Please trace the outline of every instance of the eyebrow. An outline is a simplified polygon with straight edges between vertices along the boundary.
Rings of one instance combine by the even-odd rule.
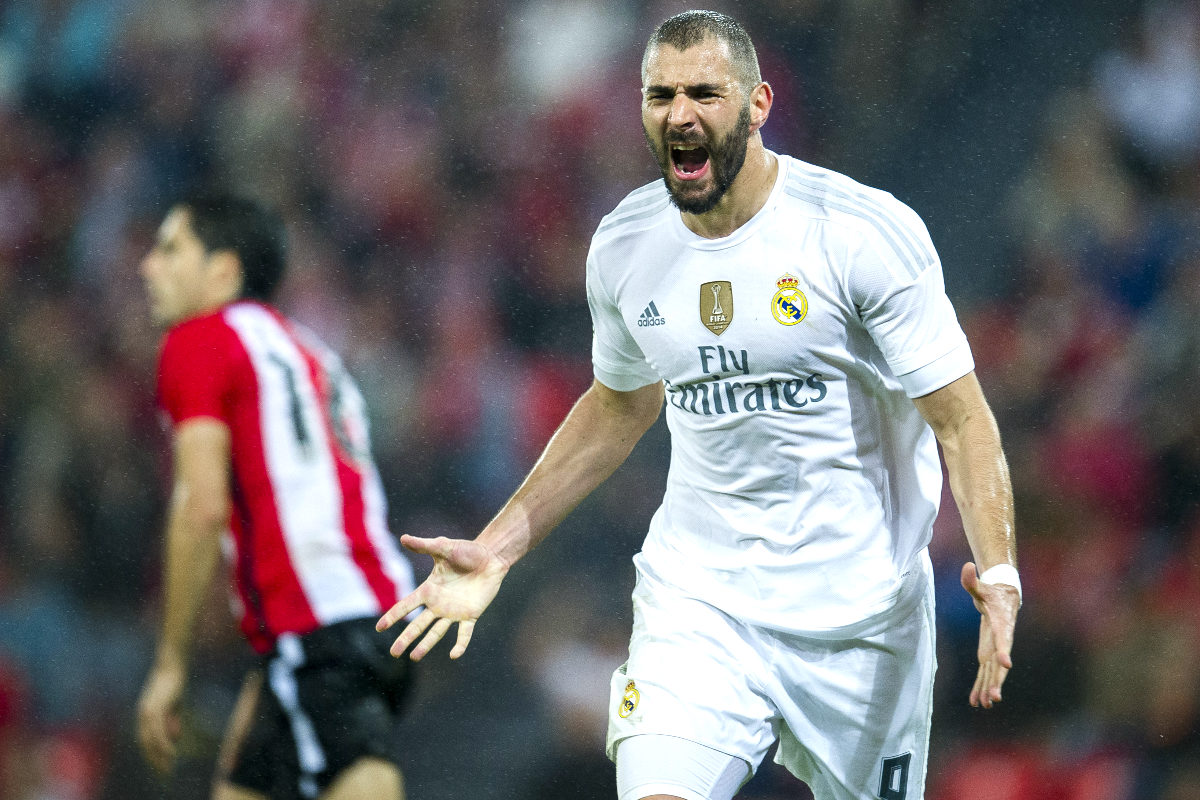
[[[722,84],[708,83],[700,83],[682,87],[688,95],[694,94],[713,93],[724,90],[726,86]],[[675,90],[673,86],[655,84],[643,87],[643,93],[648,95],[653,94],[674,94]]]

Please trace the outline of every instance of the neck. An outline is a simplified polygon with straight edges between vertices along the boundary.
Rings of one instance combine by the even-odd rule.
[[[756,133],[748,144],[746,159],[743,166],[725,194],[714,208],[700,215],[685,213],[681,214],[684,224],[693,232],[702,237],[711,239],[720,238],[730,235],[753,217],[765,204],[774,186],[778,171],[778,158],[762,145],[761,139]]]
[[[194,317],[206,316],[218,312],[226,306],[241,299],[238,295],[237,291],[228,292],[222,291],[214,291],[207,296],[202,303],[197,306],[189,316]]]

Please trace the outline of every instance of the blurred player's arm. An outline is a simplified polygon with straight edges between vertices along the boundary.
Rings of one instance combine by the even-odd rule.
[[[162,628],[155,659],[140,699],[138,713],[139,740],[147,760],[160,771],[169,769],[174,759],[180,728],[178,706],[186,684],[192,632],[220,559],[220,537],[228,524],[230,509],[230,433],[225,424],[209,417],[186,420],[176,428],[174,439],[174,483],[168,511],[164,557],[164,612]]]
[[[970,696],[970,704],[987,708],[1001,699],[1001,687],[1012,665],[1011,653],[1016,616],[1020,603],[1019,589],[1006,583],[983,583],[978,576],[991,567],[1005,564],[1017,567],[1012,488],[998,428],[973,371],[950,384],[913,402],[932,428],[942,448],[952,490],[975,562],[963,565],[961,583],[971,595],[981,615],[978,674]]]
[[[578,400],[520,487],[475,540],[425,539],[405,535],[401,540],[408,549],[433,556],[434,567],[428,579],[380,618],[378,629],[386,629],[423,605],[424,609],[401,633],[391,649],[398,656],[429,629],[410,655],[418,661],[442,638],[453,623],[459,623],[457,639],[449,657],[459,658],[468,646],[476,620],[491,602],[510,567],[539,542],[626,459],[637,442],[656,420],[663,406],[663,384],[656,383],[628,392],[616,391],[597,381]]]

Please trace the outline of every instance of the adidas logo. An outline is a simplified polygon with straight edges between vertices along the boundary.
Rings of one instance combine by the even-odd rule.
[[[664,325],[666,321],[659,313],[653,301],[651,301],[637,321],[638,327],[644,327]]]

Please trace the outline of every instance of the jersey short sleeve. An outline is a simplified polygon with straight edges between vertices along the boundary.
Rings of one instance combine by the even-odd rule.
[[[643,353],[631,335],[616,305],[603,283],[594,247],[587,260],[586,290],[593,328],[592,360],[595,378],[606,386],[617,391],[631,391],[658,381],[660,377],[647,362]]]
[[[919,397],[943,387],[973,370],[974,364],[969,345],[945,291],[941,265],[925,227],[915,212],[893,198],[893,223],[888,227],[872,228],[864,240],[849,274],[850,292],[864,324],[909,397]]]
[[[230,423],[232,394],[235,383],[233,351],[237,339],[217,316],[185,322],[169,331],[163,343],[158,372],[158,402],[175,425],[192,418],[209,417]]]

